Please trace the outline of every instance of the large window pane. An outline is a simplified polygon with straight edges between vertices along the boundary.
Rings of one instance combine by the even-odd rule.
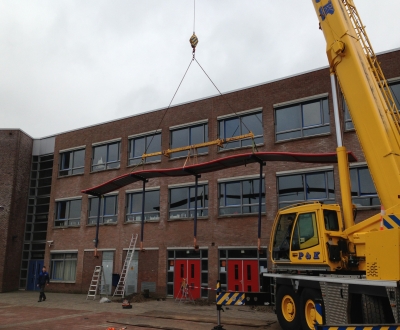
[[[181,218],[193,218],[194,216],[196,191],[194,186],[190,186],[188,187],[170,188],[169,192],[170,200],[170,210],[169,215],[170,219]],[[208,215],[208,185],[199,184],[197,188],[197,216],[199,217]]]
[[[327,192],[325,178],[325,173],[318,173],[314,174],[309,174],[306,176],[306,180],[307,188],[306,186],[307,196],[307,200],[318,199],[323,199],[327,197]]]
[[[251,131],[254,135],[254,143],[257,144],[263,143],[263,135],[262,116],[262,112],[255,113],[219,120],[219,138],[222,139],[229,139],[229,138],[249,133]],[[253,144],[252,139],[242,139],[242,140],[230,142],[225,144],[220,150],[225,149],[240,148],[238,147],[252,146]]]
[[[219,215],[242,214],[248,214],[257,213],[259,209],[259,179],[248,179],[244,180],[222,183],[219,184]],[[265,194],[264,179],[262,182],[261,205],[261,211],[265,213]]]
[[[352,202],[358,206],[376,206],[380,205],[380,202],[376,192],[376,190],[369,171],[368,167],[364,166],[354,167],[350,169],[351,186]]]
[[[312,103],[304,104],[303,109],[303,127],[313,126],[315,125],[319,125],[322,123],[321,118],[321,107],[320,102],[314,102]]]
[[[92,171],[96,171],[108,169],[113,168],[118,168],[120,165],[119,159],[120,155],[120,142],[114,142],[107,144],[93,147]]]
[[[171,149],[179,148],[201,143],[208,141],[208,123],[187,127],[181,129],[173,130],[171,132]],[[191,152],[192,155],[193,151],[186,150],[186,151],[175,152],[170,156],[173,158],[179,157],[186,156]],[[206,153],[208,152],[208,147],[199,148],[195,151],[197,154]]]
[[[330,131],[330,125],[329,127],[330,120],[328,102],[327,98],[295,104],[275,109],[276,131],[276,141],[280,141],[315,135],[329,133]]]
[[[301,121],[301,106],[299,105],[293,105],[295,106],[290,106],[285,108],[279,109],[276,110],[276,131],[279,132],[287,131],[296,129],[300,128],[302,124]]]
[[[278,176],[277,180],[278,192],[278,198],[279,208],[298,202],[301,202],[307,200],[319,200],[327,203],[331,203],[335,201],[335,195],[333,171],[325,171],[327,172],[301,173],[293,175]]]
[[[146,191],[145,194],[144,219],[147,220],[156,220],[160,217],[159,213],[160,209],[160,197],[159,190],[155,190],[153,191]],[[127,210],[127,214],[126,221],[141,221],[142,213],[142,204],[143,192],[137,192],[135,193],[131,193],[127,195],[128,203]]]
[[[118,196],[115,195],[111,196],[106,196],[100,200],[100,212],[99,223],[113,223],[117,222],[117,214]],[[98,208],[99,198],[89,198],[89,215],[88,224],[94,224],[97,222],[98,214]]]

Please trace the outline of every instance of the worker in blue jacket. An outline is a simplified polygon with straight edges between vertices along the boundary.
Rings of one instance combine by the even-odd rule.
[[[49,284],[49,275],[47,271],[45,266],[43,266],[42,271],[39,273],[38,282],[37,286],[40,287],[40,294],[38,302],[44,301],[46,300],[46,296],[44,292],[47,283],[48,286]]]

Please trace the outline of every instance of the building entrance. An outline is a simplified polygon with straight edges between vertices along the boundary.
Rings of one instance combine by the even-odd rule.
[[[197,299],[201,297],[201,275],[200,260],[193,260],[188,259],[184,260],[175,260],[174,283],[174,298],[180,296],[181,285],[183,280],[187,283],[190,294],[193,299]]]
[[[258,264],[258,260],[228,260],[228,290],[231,291],[254,292],[259,292],[259,281]]]
[[[27,285],[26,289],[29,290],[40,290],[37,286],[37,282],[39,274],[41,271],[44,264],[44,260],[30,260],[29,263],[29,268],[28,272]]]

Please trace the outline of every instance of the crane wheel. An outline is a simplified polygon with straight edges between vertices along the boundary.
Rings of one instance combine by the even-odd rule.
[[[316,300],[321,298],[321,293],[314,289],[309,288],[305,288],[302,292],[300,299],[301,313],[300,317],[301,321],[301,326],[303,330],[311,330],[315,329],[316,311]]]
[[[280,286],[277,292],[276,301],[276,312],[279,323],[283,330],[300,330],[299,297],[295,292],[292,287],[286,286]]]

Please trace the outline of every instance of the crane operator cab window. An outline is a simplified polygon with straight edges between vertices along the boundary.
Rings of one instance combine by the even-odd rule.
[[[317,225],[316,219],[316,215],[313,211],[309,213],[299,214],[294,230],[293,231],[293,235],[291,249],[292,251],[296,251],[310,248],[319,244]]]
[[[296,213],[291,213],[289,214],[284,214],[280,215],[277,225],[274,237],[273,252],[273,259],[277,261],[279,260],[284,261],[289,261],[289,255],[291,236],[293,225],[297,215]]]
[[[338,219],[337,212],[333,210],[325,210],[323,211],[324,217],[325,229],[329,231],[339,231],[339,223]]]

